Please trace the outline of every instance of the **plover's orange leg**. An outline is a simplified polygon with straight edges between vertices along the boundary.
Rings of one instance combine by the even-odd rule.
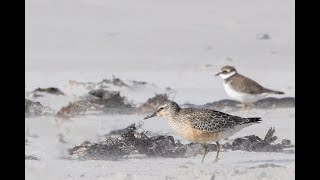
[[[220,143],[218,141],[216,142],[217,148],[217,152],[216,157],[214,161],[215,162],[216,162],[220,159],[218,158],[221,147]]]
[[[248,102],[247,106],[248,108],[248,112],[250,112],[251,108],[250,109],[250,104]]]
[[[241,112],[243,113],[245,109],[245,103],[242,103],[242,111]]]
[[[204,161],[205,157],[208,152],[207,146],[206,143],[201,144],[203,145],[204,149],[203,157],[202,160],[202,164]]]

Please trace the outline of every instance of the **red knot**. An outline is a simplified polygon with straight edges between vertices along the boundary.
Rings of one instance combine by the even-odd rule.
[[[217,152],[215,160],[217,162],[221,146],[219,143],[219,140],[225,139],[231,136],[239,131],[244,128],[261,121],[261,118],[257,117],[251,118],[242,118],[237,116],[233,116],[225,113],[210,109],[183,108],[180,108],[178,104],[172,101],[168,101],[159,107],[153,114],[148,116],[143,119],[151,118],[156,116],[165,118],[176,133],[188,141],[202,143],[204,148],[204,151],[202,161],[203,162],[207,153],[207,147],[206,143],[212,141],[216,142],[217,146]]]

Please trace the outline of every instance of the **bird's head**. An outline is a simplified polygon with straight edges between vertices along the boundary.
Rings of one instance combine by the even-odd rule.
[[[176,103],[172,101],[168,101],[158,107],[156,111],[152,114],[150,115],[145,117],[144,120],[154,117],[161,117],[165,118],[170,117],[174,114],[178,112],[180,109],[179,105]]]
[[[236,74],[237,74],[237,72],[235,68],[231,66],[225,66],[221,68],[220,73],[219,71],[216,75],[215,73],[215,76],[219,76],[223,79],[226,79]]]

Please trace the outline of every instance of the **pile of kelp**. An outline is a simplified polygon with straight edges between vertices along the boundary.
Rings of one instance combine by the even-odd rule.
[[[179,158],[193,157],[199,154],[203,154],[203,146],[199,143],[195,143],[183,144],[178,141],[176,142],[172,136],[168,136],[158,135],[149,137],[146,132],[139,133],[135,124],[133,124],[122,130],[113,131],[105,136],[97,142],[93,143],[89,142],[85,142],[69,150],[70,154],[73,158],[83,160],[115,160],[128,157],[129,155],[138,154],[150,157]],[[274,135],[275,129],[270,128],[267,133],[264,139],[259,138],[258,136],[252,135],[234,139],[231,143],[222,144],[223,149],[251,151],[258,152],[283,152],[283,149],[293,147],[293,146],[289,140],[282,140],[282,143],[274,144],[272,143],[278,138]],[[216,151],[216,144],[208,144],[208,152]]]

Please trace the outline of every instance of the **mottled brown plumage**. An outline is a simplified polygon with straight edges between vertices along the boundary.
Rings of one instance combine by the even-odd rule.
[[[224,139],[234,134],[239,131],[243,128],[259,122],[262,119],[258,118],[242,118],[237,116],[233,116],[228,114],[210,109],[181,108],[180,108],[178,104],[172,101],[168,101],[163,105],[160,106],[155,113],[144,118],[146,119],[157,116],[165,118],[176,133],[185,139],[194,142],[203,142],[206,149],[205,143],[210,141],[214,141],[218,144],[218,140]],[[220,147],[218,147],[217,155],[216,160],[217,160],[219,152]]]

